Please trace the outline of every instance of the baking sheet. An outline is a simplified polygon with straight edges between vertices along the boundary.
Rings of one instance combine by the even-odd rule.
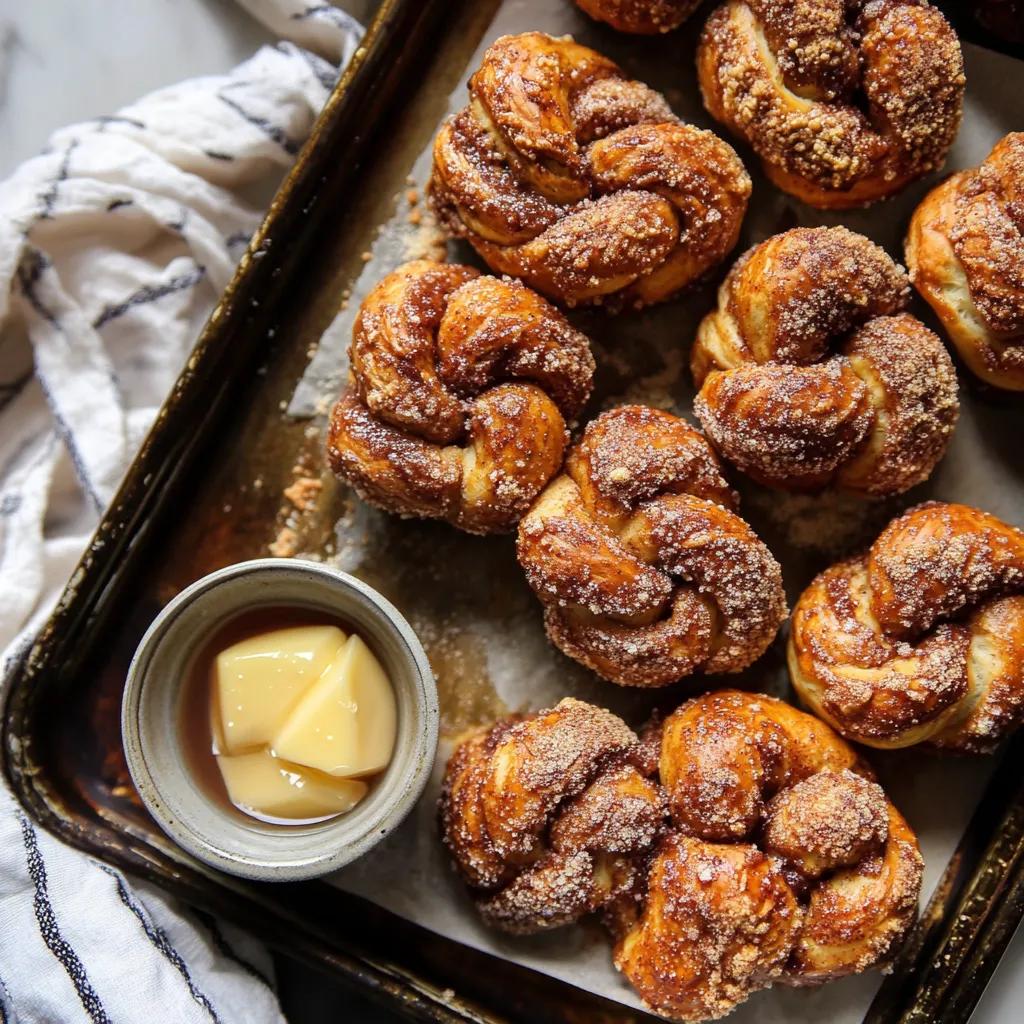
[[[442,740],[431,784],[410,818],[374,854],[334,875],[330,881],[436,932],[632,1006],[640,1001],[611,965],[610,942],[594,922],[531,938],[511,938],[482,928],[438,838],[434,809],[442,771],[455,734],[513,709],[549,706],[568,694],[612,708],[637,727],[655,702],[672,706],[699,690],[732,683],[788,696],[782,636],[764,658],[740,677],[694,678],[661,692],[623,690],[597,678],[553,649],[544,638],[540,607],[515,564],[512,538],[475,538],[435,522],[408,522],[384,515],[349,497],[324,558],[378,587],[402,609],[423,641],[438,678],[442,707]],[[976,388],[961,368],[962,415],[949,452],[928,483],[899,498],[878,503],[829,496],[813,498],[779,495],[734,476],[742,495],[742,511],[782,563],[791,603],[814,574],[839,555],[863,546],[898,510],[929,497],[973,503],[1013,523],[1024,526],[1024,469],[1018,448],[1024,409]],[[712,286],[674,302],[614,319],[599,311],[572,311],[571,318],[594,342],[598,371],[594,398],[583,418],[621,402],[644,401],[692,418],[693,389],[686,367],[695,325],[715,300]],[[722,134],[700,106],[692,58],[705,9],[677,33],[655,39],[628,38],[591,22],[569,4],[510,0],[502,6],[448,104],[451,112],[466,104],[465,82],[486,46],[501,34],[538,29],[557,35],[567,32],[620,62],[631,74],[665,93],[681,117]],[[425,212],[421,189],[429,175],[429,148],[409,168],[408,188],[394,197],[394,214],[381,230],[335,320],[326,332],[288,411],[320,426],[348,369],[344,353],[359,302],[378,280],[406,260],[445,251]],[[942,759],[914,750],[870,755],[888,792],[919,834],[926,864],[923,899],[932,891],[963,831],[992,768],[991,759]],[[864,211],[825,213],[802,206],[766,183],[748,149],[736,145],[755,181],[739,250],[794,225],[843,224],[872,238],[899,260],[910,213],[936,179],[916,184],[895,200]],[[968,84],[963,125],[946,170],[976,165],[1005,133],[1024,127],[1024,65],[1010,58],[965,45]],[[861,1020],[881,979],[876,972],[811,990],[776,989],[756,995],[729,1019],[739,1022],[853,1022]],[[448,257],[476,263],[467,246],[451,245]],[[936,329],[935,317],[918,301],[913,310]]]

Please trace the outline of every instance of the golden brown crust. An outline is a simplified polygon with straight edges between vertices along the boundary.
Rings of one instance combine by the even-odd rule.
[[[518,282],[483,276],[471,268],[422,260],[401,267],[378,284],[363,302],[353,333],[350,380],[331,415],[327,446],[331,467],[367,501],[400,515],[443,518],[472,533],[509,532],[561,464],[567,441],[566,421],[579,414],[591,390],[594,365],[587,340],[547,301]]]
[[[674,30],[690,17],[700,4],[701,0],[575,0],[578,6],[594,19],[605,22],[620,31],[637,34],[658,34]]]
[[[715,844],[674,832],[663,839],[650,870],[647,896],[640,921],[616,946],[615,964],[636,988],[649,1009],[676,1020],[699,1022],[723,1017],[752,992],[780,978],[801,923],[801,910],[778,865],[754,846],[746,844]]]
[[[700,391],[694,408],[712,442],[725,457],[762,484],[790,490],[816,490],[830,485],[856,493],[881,496],[899,493],[925,480],[945,452],[959,411],[955,370],[940,340],[914,317],[900,311],[910,296],[905,274],[876,244],[844,228],[796,228],[769,239],[742,256],[721,285],[718,307],[701,321],[691,355],[691,366]]]
[[[644,406],[626,406],[604,413],[591,423],[567,457],[564,474],[551,481],[520,525],[517,554],[529,582],[544,604],[548,636],[562,651],[619,685],[662,686],[694,671],[727,672],[739,670],[758,658],[772,641],[786,614],[780,567],[766,547],[731,509],[735,501],[705,440],[681,419]]]
[[[640,740],[609,712],[567,697],[553,710],[507,718],[463,741],[448,761],[439,808],[444,838],[486,924],[513,933],[537,932],[570,922],[600,908],[616,942],[615,962],[651,1010],[674,1019],[697,1022],[723,1016],[754,992],[774,983],[809,985],[879,966],[897,950],[914,919],[923,871],[916,838],[852,747],[819,720],[771,697],[725,689],[686,702],[663,721],[652,717]]]
[[[466,238],[495,271],[521,278],[541,293],[564,302],[640,306],[664,300],[712,270],[735,245],[752,185],[735,152],[710,132],[679,123],[662,96],[628,77],[613,62],[571,40],[535,32],[498,38],[469,82],[471,104],[445,122],[435,141],[430,197],[441,222],[452,235]]]
[[[801,934],[792,954],[785,981],[795,985],[809,985],[870,969],[888,960],[898,951],[915,919],[922,879],[922,861],[915,835],[893,805],[886,800],[888,814],[881,850],[865,857],[857,864],[835,872],[812,891],[805,913]],[[877,823],[872,821],[865,826],[864,836],[874,832]]]
[[[767,797],[822,770],[862,769],[855,751],[826,725],[776,699],[726,690],[691,700],[665,719],[658,774],[667,792],[673,823],[691,834],[713,841],[736,841],[752,833],[763,816]]]
[[[953,175],[927,195],[913,215],[906,242],[906,256],[912,283],[936,312],[967,365],[979,378],[999,388],[1024,392],[1024,171],[1024,133],[1011,133],[1001,140],[978,168]]]
[[[846,736],[876,747],[901,747],[925,741],[949,749],[980,753],[994,748],[1024,716],[1024,534],[990,515],[964,506],[933,502],[918,506],[892,522],[864,555],[838,563],[817,577],[799,599],[793,613],[789,645],[790,674],[803,702]]]
[[[641,897],[641,913],[622,916],[615,960],[652,1010],[687,1022],[722,1017],[753,992],[773,983],[808,985],[879,966],[901,943],[914,919],[922,877],[922,863],[916,839],[854,750],[824,723],[773,698],[736,691],[720,691],[686,702],[666,719],[662,728],[659,778],[667,794],[672,831],[661,841]]]
[[[921,0],[727,0],[707,21],[698,51],[698,77],[707,111],[750,144],[762,160],[766,174],[779,187],[811,205],[826,208],[862,206],[895,194],[914,180],[941,167],[960,125],[964,85],[963,62],[958,37],[940,12]],[[856,103],[858,92],[866,102],[866,115]]]
[[[652,846],[664,822],[664,796],[626,760],[636,745],[636,736],[614,714],[567,697],[556,707],[521,720],[515,715],[461,742],[447,764],[439,808],[444,838],[486,924],[519,935],[558,927],[611,902],[635,883],[635,857]]]

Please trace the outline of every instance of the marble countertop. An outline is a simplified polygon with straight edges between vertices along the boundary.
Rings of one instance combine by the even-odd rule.
[[[266,31],[229,0],[47,0],[35,3],[0,0],[0,179],[44,146],[51,131],[64,124],[111,112],[148,91],[191,76],[225,71],[251,54],[262,43],[273,41]],[[350,1020],[385,1022],[396,1019],[353,1001],[352,994],[306,968],[297,976],[282,962],[282,1002],[293,1024],[317,1024],[338,1018],[337,1006],[344,1005]],[[1024,935],[1018,933],[973,1017],[972,1024],[1013,1024],[1020,1020],[1024,996]],[[376,0],[339,0],[338,4],[365,21],[376,7]]]

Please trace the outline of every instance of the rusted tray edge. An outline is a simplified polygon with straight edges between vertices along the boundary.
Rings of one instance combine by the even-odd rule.
[[[338,174],[346,170],[325,160],[334,134],[350,125],[346,154],[354,174],[367,137],[360,127],[362,103],[382,87],[392,96],[402,83],[389,63],[447,5],[443,0],[386,0],[364,42],[317,123],[310,140],[271,207],[219,306],[215,309],[189,361],[96,535],[96,542],[80,564],[55,613],[16,676],[3,724],[5,772],[20,800],[40,823],[82,849],[146,876],[188,898],[190,892],[209,903],[209,888],[197,888],[200,876],[152,846],[150,858],[121,844],[118,832],[108,826],[109,843],[97,844],[70,817],[32,761],[30,749],[16,742],[27,734],[29,685],[38,674],[61,671],[60,653],[98,621],[111,596],[116,567],[144,535],[151,517],[189,458],[228,388],[213,381],[224,372],[229,340],[255,321],[254,310],[274,305],[269,269],[262,259],[274,243],[289,244],[297,213],[315,206],[317,182],[324,173]],[[939,945],[917,944],[918,957],[882,987],[899,984],[905,997],[890,1001],[883,1016],[868,1015],[868,1021],[967,1021],[1024,911],[1024,791],[1008,805],[998,800],[997,783],[1016,779],[1001,770],[985,792],[989,823],[997,821],[993,839],[971,873],[972,856],[958,848],[935,892],[956,910],[943,916]],[[492,1021],[397,967],[352,957],[326,937],[318,949],[307,931],[283,908],[279,923],[300,935],[312,959],[392,1001],[419,1019],[442,1021]],[[175,411],[183,394],[197,387],[216,392],[207,421],[187,424],[193,436],[176,435]],[[255,895],[216,878],[226,913],[243,924]],[[958,12],[958,25],[972,21],[970,4],[941,4]],[[1005,761],[1020,764],[1021,747],[1016,744]],[[993,47],[1020,57],[1021,48],[1005,45]],[[268,929],[265,915],[257,931]]]

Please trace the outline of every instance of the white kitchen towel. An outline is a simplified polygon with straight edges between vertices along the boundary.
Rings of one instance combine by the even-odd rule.
[[[362,32],[357,23],[333,6],[281,0],[239,0],[285,42],[261,50],[229,74],[195,79],[156,92],[114,114],[57,131],[44,152],[24,164],[0,186],[0,644],[3,680],[44,622],[262,216],[238,192],[289,167]],[[148,1021],[268,1022],[282,1019],[272,990],[270,960],[257,944],[216,921],[198,921],[160,893],[63,846],[28,820],[0,785],[0,1023]]]

